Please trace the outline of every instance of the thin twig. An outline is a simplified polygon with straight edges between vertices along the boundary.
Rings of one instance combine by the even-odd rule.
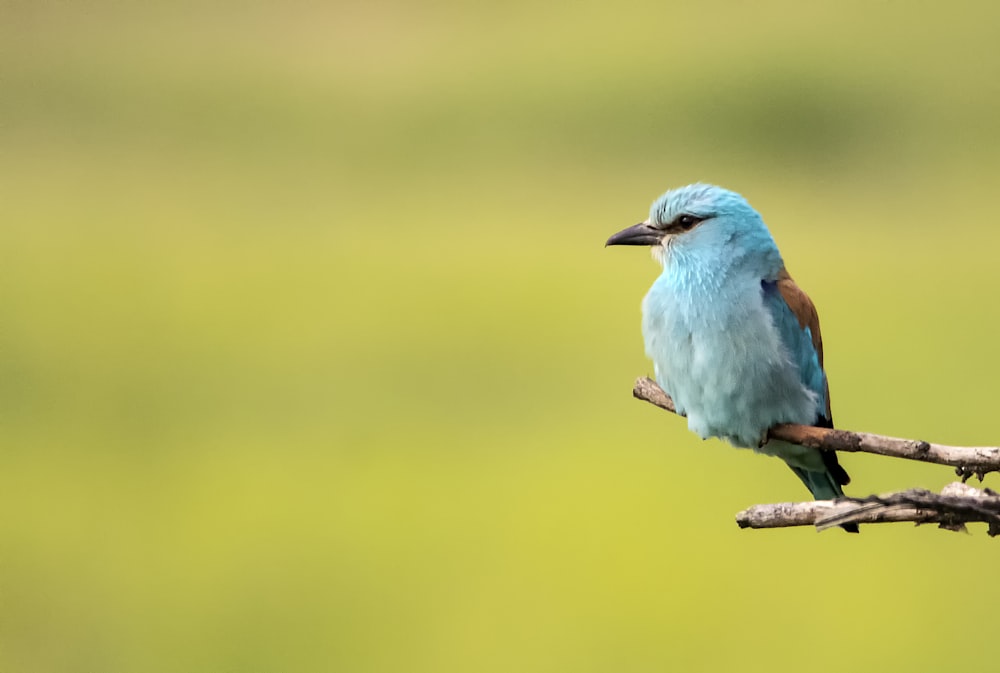
[[[967,522],[985,522],[989,525],[988,533],[991,537],[1000,535],[1000,495],[989,489],[980,490],[959,482],[953,482],[937,494],[921,489],[915,489],[879,496],[807,502],[757,505],[736,514],[737,524],[742,528],[770,528],[813,525],[819,530],[846,524],[895,522],[936,523],[942,528],[953,530],[964,530]]]
[[[849,452],[862,452],[952,466],[963,482],[974,475],[981,481],[987,473],[1000,470],[1000,447],[959,447],[934,444],[923,441],[896,438],[867,433],[792,424],[783,424],[772,427],[768,432],[768,438],[826,450]],[[648,378],[641,377],[635,381],[633,396],[676,414],[674,402],[655,382]]]

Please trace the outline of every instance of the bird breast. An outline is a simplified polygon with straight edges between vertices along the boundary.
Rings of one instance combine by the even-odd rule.
[[[655,282],[643,302],[643,331],[647,355],[652,359],[657,380],[687,417],[689,428],[703,438],[721,437],[738,446],[755,448],[769,427],[778,422],[812,422],[815,410],[816,395],[805,387],[764,303],[759,279],[731,279],[720,285],[682,283],[665,273]]]

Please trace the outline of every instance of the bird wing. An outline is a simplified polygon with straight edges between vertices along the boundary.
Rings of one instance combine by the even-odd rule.
[[[814,305],[808,296],[794,281],[786,270],[782,269],[772,286],[774,290],[766,292],[767,304],[783,342],[799,369],[803,384],[815,392],[820,401],[816,423],[832,427],[829,390],[823,366],[823,346],[818,314]]]
[[[795,316],[801,329],[805,330],[807,327],[810,331],[812,344],[817,355],[820,366],[823,366],[823,346],[817,310],[809,297],[794,281],[787,271],[783,268],[779,274],[776,284],[779,291],[787,306]]]
[[[806,293],[797,286],[786,270],[782,269],[775,281],[763,283],[765,302],[771,314],[782,340],[793,360],[797,364],[802,382],[817,395],[817,417],[813,425],[833,428],[828,382],[823,367],[823,347],[817,311]],[[838,485],[847,485],[851,478],[839,463],[834,451],[822,451],[821,456],[829,477]],[[810,477],[799,474],[816,496]],[[842,493],[835,485],[833,491]]]

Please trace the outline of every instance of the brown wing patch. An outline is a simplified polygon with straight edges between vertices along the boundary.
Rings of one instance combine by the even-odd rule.
[[[824,365],[823,346],[818,314],[814,305],[808,296],[794,281],[786,269],[782,268],[778,276],[776,284],[783,299],[797,319],[802,329],[809,328],[811,334],[812,342],[818,356],[818,361],[822,369]],[[829,389],[827,381],[826,399],[827,401],[826,418],[832,422]]]
[[[779,273],[776,284],[785,302],[796,317],[802,329],[809,328],[814,346],[818,355],[819,363],[823,367],[823,349],[818,314],[812,302],[806,293],[797,286],[784,267]]]

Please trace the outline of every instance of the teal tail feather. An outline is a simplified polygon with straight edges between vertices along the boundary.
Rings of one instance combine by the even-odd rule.
[[[835,452],[829,451],[822,451],[825,471],[811,471],[800,467],[789,465],[792,470],[806,486],[817,500],[833,499],[845,495],[841,486],[850,483],[850,478],[838,461]],[[846,532],[859,533],[858,524],[845,524],[841,526]]]

